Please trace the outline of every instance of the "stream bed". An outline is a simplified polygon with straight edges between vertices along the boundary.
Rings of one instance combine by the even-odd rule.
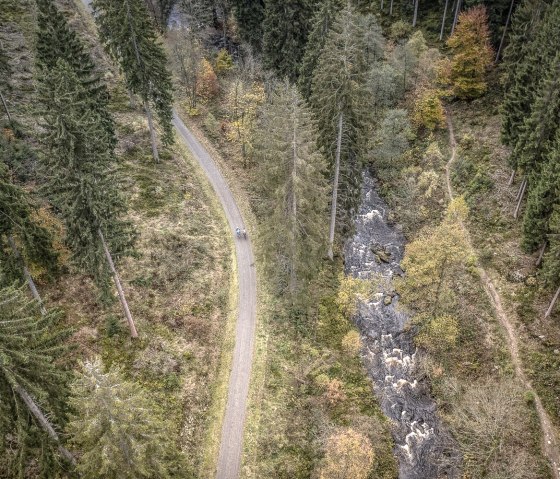
[[[390,224],[387,218],[388,208],[383,199],[377,194],[375,181],[369,173],[364,173],[362,199],[355,221],[355,234],[344,244],[345,273],[357,278],[374,280],[376,293],[366,301],[359,302],[357,315],[354,319],[360,333],[363,345],[362,358],[374,385],[374,390],[384,413],[391,421],[396,455],[399,462],[399,479],[428,479],[455,478],[459,476],[460,457],[454,452],[453,440],[438,418],[435,401],[430,397],[429,386],[417,370],[418,356],[411,333],[404,328],[410,317],[398,307],[398,296],[394,293],[392,282],[394,276],[404,274],[399,266],[404,254],[405,238],[397,227]]]

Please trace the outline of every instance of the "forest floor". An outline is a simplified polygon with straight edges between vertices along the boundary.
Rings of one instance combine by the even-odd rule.
[[[485,290],[499,320],[507,334],[507,342],[516,375],[522,382],[525,388],[532,394],[543,434],[543,452],[550,462],[555,479],[560,479],[560,451],[558,447],[558,438],[549,416],[542,405],[542,401],[524,372],[523,366],[519,351],[517,329],[502,305],[502,299],[499,293],[484,267],[479,262],[477,269]],[[447,121],[451,151],[451,155],[445,167],[446,175],[446,183],[449,199],[453,200],[455,196],[453,189],[450,172],[457,153],[457,143],[455,138],[451,113],[447,111]],[[469,248],[476,252],[471,240],[468,228],[461,220],[461,226],[465,232]]]

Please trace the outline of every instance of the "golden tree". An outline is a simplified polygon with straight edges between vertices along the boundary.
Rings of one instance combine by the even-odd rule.
[[[462,99],[470,99],[478,97],[485,93],[487,89],[485,77],[486,71],[493,59],[493,51],[490,41],[490,33],[488,25],[488,17],[485,5],[480,5],[466,11],[460,15],[457,27],[447,42],[453,53],[450,70],[450,77],[453,94]]]

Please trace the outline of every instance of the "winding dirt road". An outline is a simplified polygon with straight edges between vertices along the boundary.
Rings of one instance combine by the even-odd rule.
[[[514,325],[504,310],[500,295],[485,269],[478,262],[477,269],[483,284],[484,289],[495,311],[496,315],[502,326],[506,330],[508,346],[516,375],[523,384],[526,389],[532,393],[543,434],[543,452],[549,461],[555,479],[560,479],[560,450],[558,446],[558,439],[549,416],[543,406],[540,398],[525,373],[520,356],[517,333]],[[445,167],[447,189],[450,200],[454,199],[454,194],[450,177],[450,170],[456,156],[456,143],[450,111],[446,111],[447,121],[451,151],[451,156]],[[470,250],[476,251],[472,244],[468,230],[465,225],[461,222]]]
[[[240,470],[244,426],[253,355],[256,318],[256,297],[257,285],[253,254],[250,239],[235,239],[236,249],[239,292],[238,314],[234,352],[225,414],[223,422],[220,449],[217,467],[216,479],[238,479]],[[245,228],[243,219],[225,179],[207,151],[188,129],[174,111],[173,123],[179,135],[205,172],[221,203],[233,235],[236,227]]]

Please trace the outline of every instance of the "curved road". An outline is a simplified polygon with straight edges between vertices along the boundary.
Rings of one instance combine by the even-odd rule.
[[[216,479],[238,479],[240,470],[244,425],[246,414],[246,407],[253,355],[256,317],[256,274],[254,266],[254,259],[250,239],[235,239],[236,248],[239,294],[238,314],[233,362],[230,377],[227,403],[223,422],[221,442],[217,467]],[[233,235],[236,226],[245,227],[241,213],[226,182],[219,169],[206,150],[188,129],[174,110],[173,123],[179,135],[205,172],[221,203]]]
[[[239,478],[248,392],[252,365],[256,319],[256,306],[257,286],[253,252],[249,238],[240,240],[236,238],[236,249],[239,295],[234,354],[230,376],[226,409],[223,421],[222,432],[217,468],[216,479],[235,479]],[[203,169],[222,205],[233,235],[236,227],[245,228],[242,216],[229,187],[216,164],[206,150],[188,129],[174,109],[173,114],[173,123],[180,137]],[[81,0],[85,7],[91,14],[91,0]]]

